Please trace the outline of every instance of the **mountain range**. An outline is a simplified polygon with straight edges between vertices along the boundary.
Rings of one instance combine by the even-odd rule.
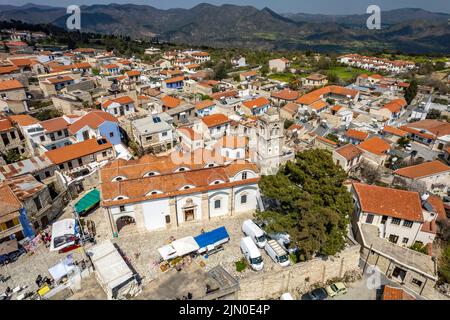
[[[409,53],[450,53],[450,14],[435,13],[420,9],[399,9],[382,12],[381,18],[382,26],[381,30],[369,30],[366,26],[367,14],[340,16],[298,13],[292,14],[279,14],[268,8],[258,9],[251,6],[223,5],[219,6],[203,3],[189,9],[174,9],[162,10],[148,5],[120,4],[81,6],[81,31],[107,34],[126,35],[135,38],[156,38],[174,43],[219,47],[240,47],[264,49],[311,49],[321,51],[378,50],[386,49],[403,51]],[[46,23],[65,28],[68,15],[65,8],[28,4],[22,6],[0,5],[0,21],[18,20],[32,24]]]

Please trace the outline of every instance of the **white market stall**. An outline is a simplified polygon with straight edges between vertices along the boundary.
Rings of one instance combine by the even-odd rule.
[[[193,252],[197,252],[200,248],[198,244],[193,237],[190,236],[175,240],[168,245],[166,245],[158,249],[158,251],[164,260],[168,260],[184,256]]]
[[[91,248],[87,253],[93,263],[97,280],[106,293],[109,300],[110,299],[125,299],[129,296],[131,297],[137,295],[141,290],[137,281],[135,275],[126,263],[112,242],[108,240]]]

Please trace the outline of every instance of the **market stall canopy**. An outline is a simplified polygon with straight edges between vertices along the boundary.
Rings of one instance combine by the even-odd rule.
[[[18,244],[17,239],[14,239],[0,243],[0,256],[2,255],[6,255],[10,253],[14,252],[18,250]]]
[[[100,202],[100,191],[97,189],[93,189],[79,200],[75,205],[75,211],[80,215],[86,212],[90,209],[92,208]]]
[[[74,269],[73,258],[73,257],[70,253],[64,260],[49,269],[48,270],[50,274],[55,281],[57,281],[68,274],[68,273]]]
[[[225,227],[223,227],[223,226],[208,232],[206,232],[194,238],[197,243],[203,252],[204,249],[205,251],[208,246],[217,246],[226,242],[229,240],[229,235]]]
[[[88,253],[95,268],[102,287],[105,287],[112,291],[117,287],[135,277],[133,273],[124,260],[111,241],[108,240],[89,249]]]
[[[197,251],[199,248],[199,246],[193,237],[190,236],[176,240],[171,243],[172,246],[176,251],[179,256],[183,256],[190,253]]]

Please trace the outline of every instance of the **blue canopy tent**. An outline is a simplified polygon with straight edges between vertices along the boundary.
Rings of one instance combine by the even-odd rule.
[[[202,253],[211,250],[220,245],[229,241],[229,235],[225,227],[222,226],[216,229],[202,234],[195,237],[194,238],[200,248],[197,252]]]

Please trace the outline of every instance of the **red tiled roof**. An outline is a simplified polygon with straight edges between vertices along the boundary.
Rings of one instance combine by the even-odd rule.
[[[386,126],[383,128],[383,132],[387,133],[401,137],[404,137],[408,135],[408,132],[405,131],[398,128],[397,128],[390,126]]]
[[[317,138],[315,138],[325,143],[330,144],[334,146],[338,145],[337,144],[336,142],[321,136],[317,136]]]
[[[386,285],[384,287],[383,293],[382,300],[416,300],[414,297],[406,292],[401,288],[397,288]]]
[[[353,129],[349,129],[346,133],[345,136],[351,138],[356,139],[360,141],[364,141],[370,135],[366,132],[365,132]]]
[[[296,102],[300,104],[309,105],[318,100],[324,95],[327,94],[334,94],[344,96],[350,95],[348,96],[354,97],[358,94],[357,90],[350,89],[339,86],[331,85],[332,86],[328,86],[315,90],[300,97]]]
[[[174,77],[169,79],[165,79],[164,82],[167,83],[172,83],[184,81],[184,76],[177,76],[179,77]]]
[[[410,123],[399,128],[409,132],[408,129],[412,129],[416,132],[412,132],[420,135],[421,134],[426,135],[419,130],[425,130],[429,132],[433,135],[439,137],[444,136],[450,134],[450,123],[445,121],[428,119]],[[434,137],[428,134],[428,136]]]
[[[13,124],[12,123],[10,118],[8,117],[1,117],[0,120],[0,132],[2,131],[6,131],[14,128]]]
[[[252,77],[257,75],[257,71],[253,70],[249,71],[240,73],[240,76],[245,77]]]
[[[102,106],[105,107],[107,107],[113,103],[117,103],[121,105],[130,104],[130,103],[134,103],[134,101],[131,97],[127,96],[124,96],[108,100],[104,102],[103,102]]]
[[[22,84],[17,80],[15,79],[10,80],[0,81],[0,91],[14,90],[24,88]]]
[[[46,80],[52,84],[56,84],[59,83],[73,80],[73,78],[69,76],[59,76],[55,77],[47,78]]]
[[[181,101],[180,99],[170,96],[167,95],[167,96],[162,97],[161,100],[163,103],[163,105],[169,108],[174,108],[181,104],[182,99]]]
[[[20,69],[20,68],[14,65],[10,66],[1,66],[0,69],[0,74],[7,74],[19,71]]]
[[[40,124],[48,133],[53,132],[59,131],[65,129],[69,126],[69,123],[62,117],[57,117],[59,118],[55,118],[47,120],[40,122]]]
[[[373,137],[369,139],[364,141],[358,145],[359,148],[374,154],[379,155],[384,155],[390,148],[390,144],[387,143],[387,142],[380,138],[376,137]]]
[[[126,75],[130,77],[133,76],[140,76],[141,74],[141,72],[137,70],[129,70],[131,71],[127,71],[126,74]]]
[[[441,198],[435,195],[430,195],[427,201],[432,206],[434,211],[438,214],[437,221],[444,221],[448,219],[446,215],[446,211],[445,208],[444,203]]]
[[[234,90],[231,90],[227,91],[223,91],[214,93],[210,96],[215,100],[218,100],[222,98],[223,96],[224,98],[231,97],[236,97],[238,94],[238,92]]]
[[[113,69],[118,68],[120,67],[116,64],[105,64],[107,65],[103,65],[102,68],[105,69]]]
[[[387,109],[393,113],[397,113],[401,111],[402,109],[403,108],[407,106],[407,104],[406,100],[402,99],[395,99],[397,100],[393,100],[383,106],[383,108]]]
[[[99,111],[92,111],[82,117],[69,126],[68,130],[73,134],[74,134],[84,127],[87,126],[93,129],[96,129],[102,124],[107,121],[118,123],[118,119],[109,113],[103,111],[97,110]]]
[[[282,100],[293,101],[299,98],[299,92],[288,89],[285,89],[280,91],[272,93],[271,96],[274,98],[280,99]]]
[[[16,123],[21,126],[27,126],[39,123],[39,120],[29,115],[11,115],[10,118],[14,123]]]
[[[418,193],[416,192],[402,190],[358,183],[352,183],[357,195],[363,212],[386,216],[413,221],[423,222],[423,217],[421,201]]]
[[[255,99],[243,102],[243,105],[248,108],[252,110],[252,109],[262,107],[266,105],[270,104],[270,102],[267,98],[263,97],[260,97]]]
[[[195,104],[196,109],[199,110],[210,107],[215,105],[216,104],[212,101],[208,99],[206,100],[204,100]]]
[[[361,150],[352,144],[347,144],[335,150],[336,152],[347,160],[350,161],[363,153]]]
[[[58,165],[59,164],[64,163],[68,161],[76,159],[101,151],[112,148],[111,143],[107,141],[103,144],[99,144],[95,138],[93,139],[85,140],[85,141],[66,146],[56,149],[48,151],[44,154],[54,163]]]
[[[292,115],[296,114],[299,108],[300,107],[296,104],[291,102],[289,103],[288,103],[284,106],[281,109],[288,113]]]
[[[226,123],[230,122],[229,118],[226,115],[222,114],[212,114],[214,115],[209,115],[202,118],[201,121],[208,127],[213,127]]]
[[[438,160],[434,160],[436,161],[427,162],[416,165],[403,168],[394,171],[394,175],[395,174],[412,179],[420,178],[439,174],[450,171],[450,167],[446,165]]]

